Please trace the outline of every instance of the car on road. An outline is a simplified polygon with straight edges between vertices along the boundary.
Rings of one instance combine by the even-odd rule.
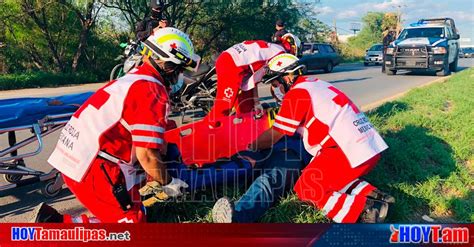
[[[435,19],[422,19],[417,22],[410,25],[403,30],[395,41],[387,48],[385,60],[386,70],[387,75],[393,75],[397,73],[397,70],[426,71],[435,71],[438,76],[444,76],[449,75],[451,71],[456,71],[458,63],[460,46],[459,42],[460,36],[455,26],[453,18],[437,18]]]
[[[381,65],[383,62],[383,45],[381,44],[376,44],[372,46],[367,50],[366,49],[366,53],[364,61],[364,66],[369,66],[367,65],[372,64]]]
[[[459,56],[461,58],[470,58],[474,57],[474,47],[468,47],[460,49]]]
[[[299,61],[307,66],[307,70],[323,70],[327,73],[331,72],[335,66],[336,66],[342,61],[341,56],[337,52],[332,45],[323,43],[303,43],[302,48],[302,56]]]

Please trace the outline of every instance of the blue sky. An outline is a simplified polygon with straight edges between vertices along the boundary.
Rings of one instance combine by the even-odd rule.
[[[466,42],[465,38],[469,38],[471,44],[474,44],[474,0],[444,0],[440,1],[432,0],[367,0],[363,1],[351,0],[321,0],[321,4],[315,6],[317,13],[319,11],[318,18],[325,23],[332,25],[334,17],[336,19],[340,34],[349,34],[349,30],[352,22],[360,22],[362,17],[369,11],[396,12],[398,8],[395,6],[401,6],[403,24],[406,25],[416,21],[421,18],[440,17],[450,17],[454,18],[457,26],[460,31],[464,43]]]

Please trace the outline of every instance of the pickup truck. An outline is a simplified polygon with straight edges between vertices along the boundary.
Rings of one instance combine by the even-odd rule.
[[[410,25],[403,30],[395,41],[390,44],[386,51],[385,60],[386,71],[387,75],[395,75],[398,70],[406,70],[417,71],[421,70],[428,71],[435,71],[438,76],[444,76],[448,75],[453,71],[457,71],[458,57],[460,47],[459,40],[460,36],[455,26],[454,20],[450,18],[438,18],[436,19],[422,19],[417,22]]]

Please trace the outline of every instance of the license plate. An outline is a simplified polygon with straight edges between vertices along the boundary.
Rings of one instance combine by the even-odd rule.
[[[410,53],[422,52],[421,51],[421,49],[419,48],[410,48],[412,49],[408,48],[410,49],[403,49],[403,52]]]
[[[371,58],[370,61],[376,61],[376,59],[375,58]]]
[[[416,65],[416,61],[407,61],[406,64],[408,66],[415,66]]]

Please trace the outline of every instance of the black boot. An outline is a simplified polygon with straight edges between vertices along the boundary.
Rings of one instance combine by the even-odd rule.
[[[373,191],[368,195],[367,196],[373,199],[383,201],[389,203],[395,203],[395,198],[392,196],[388,194],[377,189],[376,189]]]
[[[33,211],[33,215],[31,221],[33,223],[62,223],[64,220],[63,215],[62,215],[55,209],[45,203],[40,203]]]
[[[366,204],[363,211],[360,216],[358,222],[363,223],[382,223],[385,219],[387,215],[388,209],[388,203],[380,201],[374,200],[368,198],[366,202]]]

